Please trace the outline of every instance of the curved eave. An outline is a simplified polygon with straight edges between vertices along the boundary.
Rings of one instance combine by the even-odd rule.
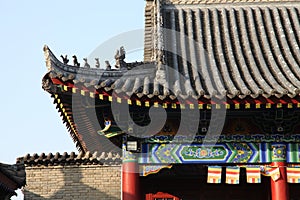
[[[55,80],[50,78],[48,73],[43,79],[43,88],[50,93],[52,98],[54,98],[54,103],[59,112],[63,122],[71,136],[77,148],[80,152],[95,151],[111,151],[111,143],[105,135],[100,135],[96,132],[102,129],[100,125],[97,117],[97,113],[93,110],[95,107],[94,100],[90,100],[82,95],[86,91],[80,91],[77,89],[75,90],[81,92],[76,94],[72,93],[72,90],[68,91],[63,85],[59,84],[55,84]],[[114,137],[111,138],[114,140],[118,140],[118,138],[114,139]]]
[[[111,91],[113,90],[108,91],[102,88],[96,90],[92,88],[88,88],[83,85],[80,86],[69,83],[56,78],[51,79],[47,74],[43,81],[48,83],[43,85],[43,88],[48,91],[54,96],[58,94],[63,98],[74,95],[81,96],[87,98],[95,99],[105,104],[109,104],[113,101],[120,103],[127,103],[130,105],[142,107],[149,107],[153,106],[156,107],[160,105],[164,108],[180,109],[184,108],[191,109],[211,109],[215,107],[220,110],[222,107],[226,107],[226,109],[253,109],[288,108],[300,108],[300,97],[298,96],[292,98],[285,96],[278,98],[274,96],[267,98],[260,96],[254,99],[255,98],[248,97],[241,99],[237,97],[230,99],[212,99],[202,98],[195,101],[189,99],[179,100],[175,97],[174,99],[169,97],[161,98],[157,96],[152,95],[151,97],[141,97],[134,93],[129,95],[125,92],[115,93]]]
[[[85,143],[80,135],[78,131],[77,126],[74,122],[72,111],[72,106],[66,103],[62,102],[62,99],[57,95],[51,95],[52,98],[54,98],[54,102],[52,103],[56,104],[56,108],[57,108],[62,118],[63,123],[65,123],[68,131],[69,132],[72,139],[75,144],[75,145],[80,152],[87,152],[88,150]]]

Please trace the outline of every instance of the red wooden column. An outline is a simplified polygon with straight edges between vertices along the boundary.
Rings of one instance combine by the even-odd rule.
[[[132,153],[127,151],[126,151],[123,146],[123,155],[122,174],[122,200],[140,200],[140,192],[139,173],[139,168],[138,163],[136,158]]]
[[[280,177],[279,179],[275,181],[271,178],[271,188],[272,200],[289,200],[289,189],[287,181],[286,166],[286,155],[285,146],[282,146],[272,145],[273,152],[272,155],[272,166],[275,167],[279,167],[280,173]]]

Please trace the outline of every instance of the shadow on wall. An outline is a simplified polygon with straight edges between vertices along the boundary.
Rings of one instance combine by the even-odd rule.
[[[67,169],[66,171],[63,167],[60,171],[62,172],[64,181],[63,186],[61,187],[51,195],[44,195],[45,197],[27,190],[24,191],[24,200],[44,200],[49,199],[54,200],[58,199],[71,200],[80,200],[84,199],[91,200],[120,200],[120,198],[117,198],[107,194],[106,193],[99,190],[86,184],[82,181],[83,177],[82,173],[80,168],[77,168],[76,173],[70,173]],[[51,184],[41,183],[46,185],[40,185],[41,190],[44,191],[48,191],[49,193],[54,190],[51,188],[52,182]],[[62,185],[62,183],[60,183],[57,179],[57,184]],[[91,181],[92,185],[93,181]],[[102,176],[105,177],[105,175]],[[92,177],[89,178],[92,179]]]

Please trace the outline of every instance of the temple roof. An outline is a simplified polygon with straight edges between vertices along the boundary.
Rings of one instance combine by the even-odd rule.
[[[21,162],[14,165],[11,165],[0,163],[0,190],[4,190],[7,193],[11,195],[11,196],[16,195],[15,190],[16,190],[26,185],[26,176],[24,164]]]
[[[299,49],[300,39],[299,13],[300,3],[291,5],[287,4],[241,4],[226,6],[209,6],[190,5],[162,6],[163,21],[161,26],[172,31],[162,31],[163,36],[161,41],[167,66],[174,68],[174,73],[166,72],[169,76],[176,76],[178,70],[183,76],[175,89],[181,93],[199,97],[203,95],[208,98],[225,95],[229,98],[237,97],[242,99],[246,97],[256,98],[262,96],[267,98],[274,96],[280,98],[287,95],[292,98],[300,94],[300,53]]]
[[[212,104],[226,105],[226,109],[272,108],[270,104],[274,104],[278,108],[282,108],[283,103],[287,108],[300,107],[300,1],[269,1],[241,2],[233,4],[228,1],[184,1],[167,0],[163,1],[147,1],[146,9],[144,62],[127,63],[123,60],[116,60],[123,65],[118,69],[107,69],[81,67],[65,64],[58,59],[47,46],[43,47],[48,71],[43,80],[43,88],[51,94],[76,145],[82,152],[93,151],[99,151],[99,147],[105,146],[104,137],[97,134],[99,128],[99,119],[104,117],[97,114],[98,120],[93,117],[95,110],[101,107],[108,109],[111,101],[126,102],[131,105],[146,107],[161,105],[165,108],[211,109]],[[85,99],[76,99],[74,94],[86,97]],[[96,148],[87,148],[87,144]],[[104,148],[100,151],[111,151]],[[80,106],[74,109],[75,104]],[[185,100],[180,102],[179,98]]]
[[[288,4],[280,3],[270,4],[247,4],[242,6],[233,4],[223,7],[216,4],[210,6],[192,5],[178,5],[174,7],[169,5],[161,5],[160,12],[163,20],[157,33],[158,50],[156,48],[156,64],[135,63],[131,70],[122,70],[106,71],[99,69],[84,69],[62,64],[52,53],[49,48],[45,47],[47,65],[50,70],[49,77],[54,78],[59,77],[63,82],[71,80],[75,83],[81,82],[87,87],[99,90],[112,91],[116,93],[125,93],[129,96],[135,95],[139,98],[153,98],[157,97],[162,100],[169,97],[176,97],[202,99],[221,98],[225,96],[230,99],[236,98],[241,99],[248,98],[253,99],[261,97],[267,98],[274,97],[280,98],[285,96],[291,98],[298,96],[300,92],[300,55],[299,46],[300,42],[299,3]]]
[[[61,166],[70,165],[106,165],[119,165],[122,161],[121,155],[119,153],[107,152],[101,152],[103,153],[95,152],[92,153],[88,151],[86,153],[82,152],[78,153],[80,154],[76,154],[73,152],[69,153],[65,152],[62,154],[58,153],[54,154],[51,153],[47,154],[43,153],[39,154],[34,154],[32,155],[28,154],[23,157],[17,158],[17,162],[23,163],[27,166],[52,166],[63,165]]]

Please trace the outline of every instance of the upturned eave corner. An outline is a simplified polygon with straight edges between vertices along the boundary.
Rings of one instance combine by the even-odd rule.
[[[45,60],[47,69],[49,70],[47,71],[51,71],[52,68],[51,65],[50,50],[48,46],[46,45],[45,44],[43,48]]]

